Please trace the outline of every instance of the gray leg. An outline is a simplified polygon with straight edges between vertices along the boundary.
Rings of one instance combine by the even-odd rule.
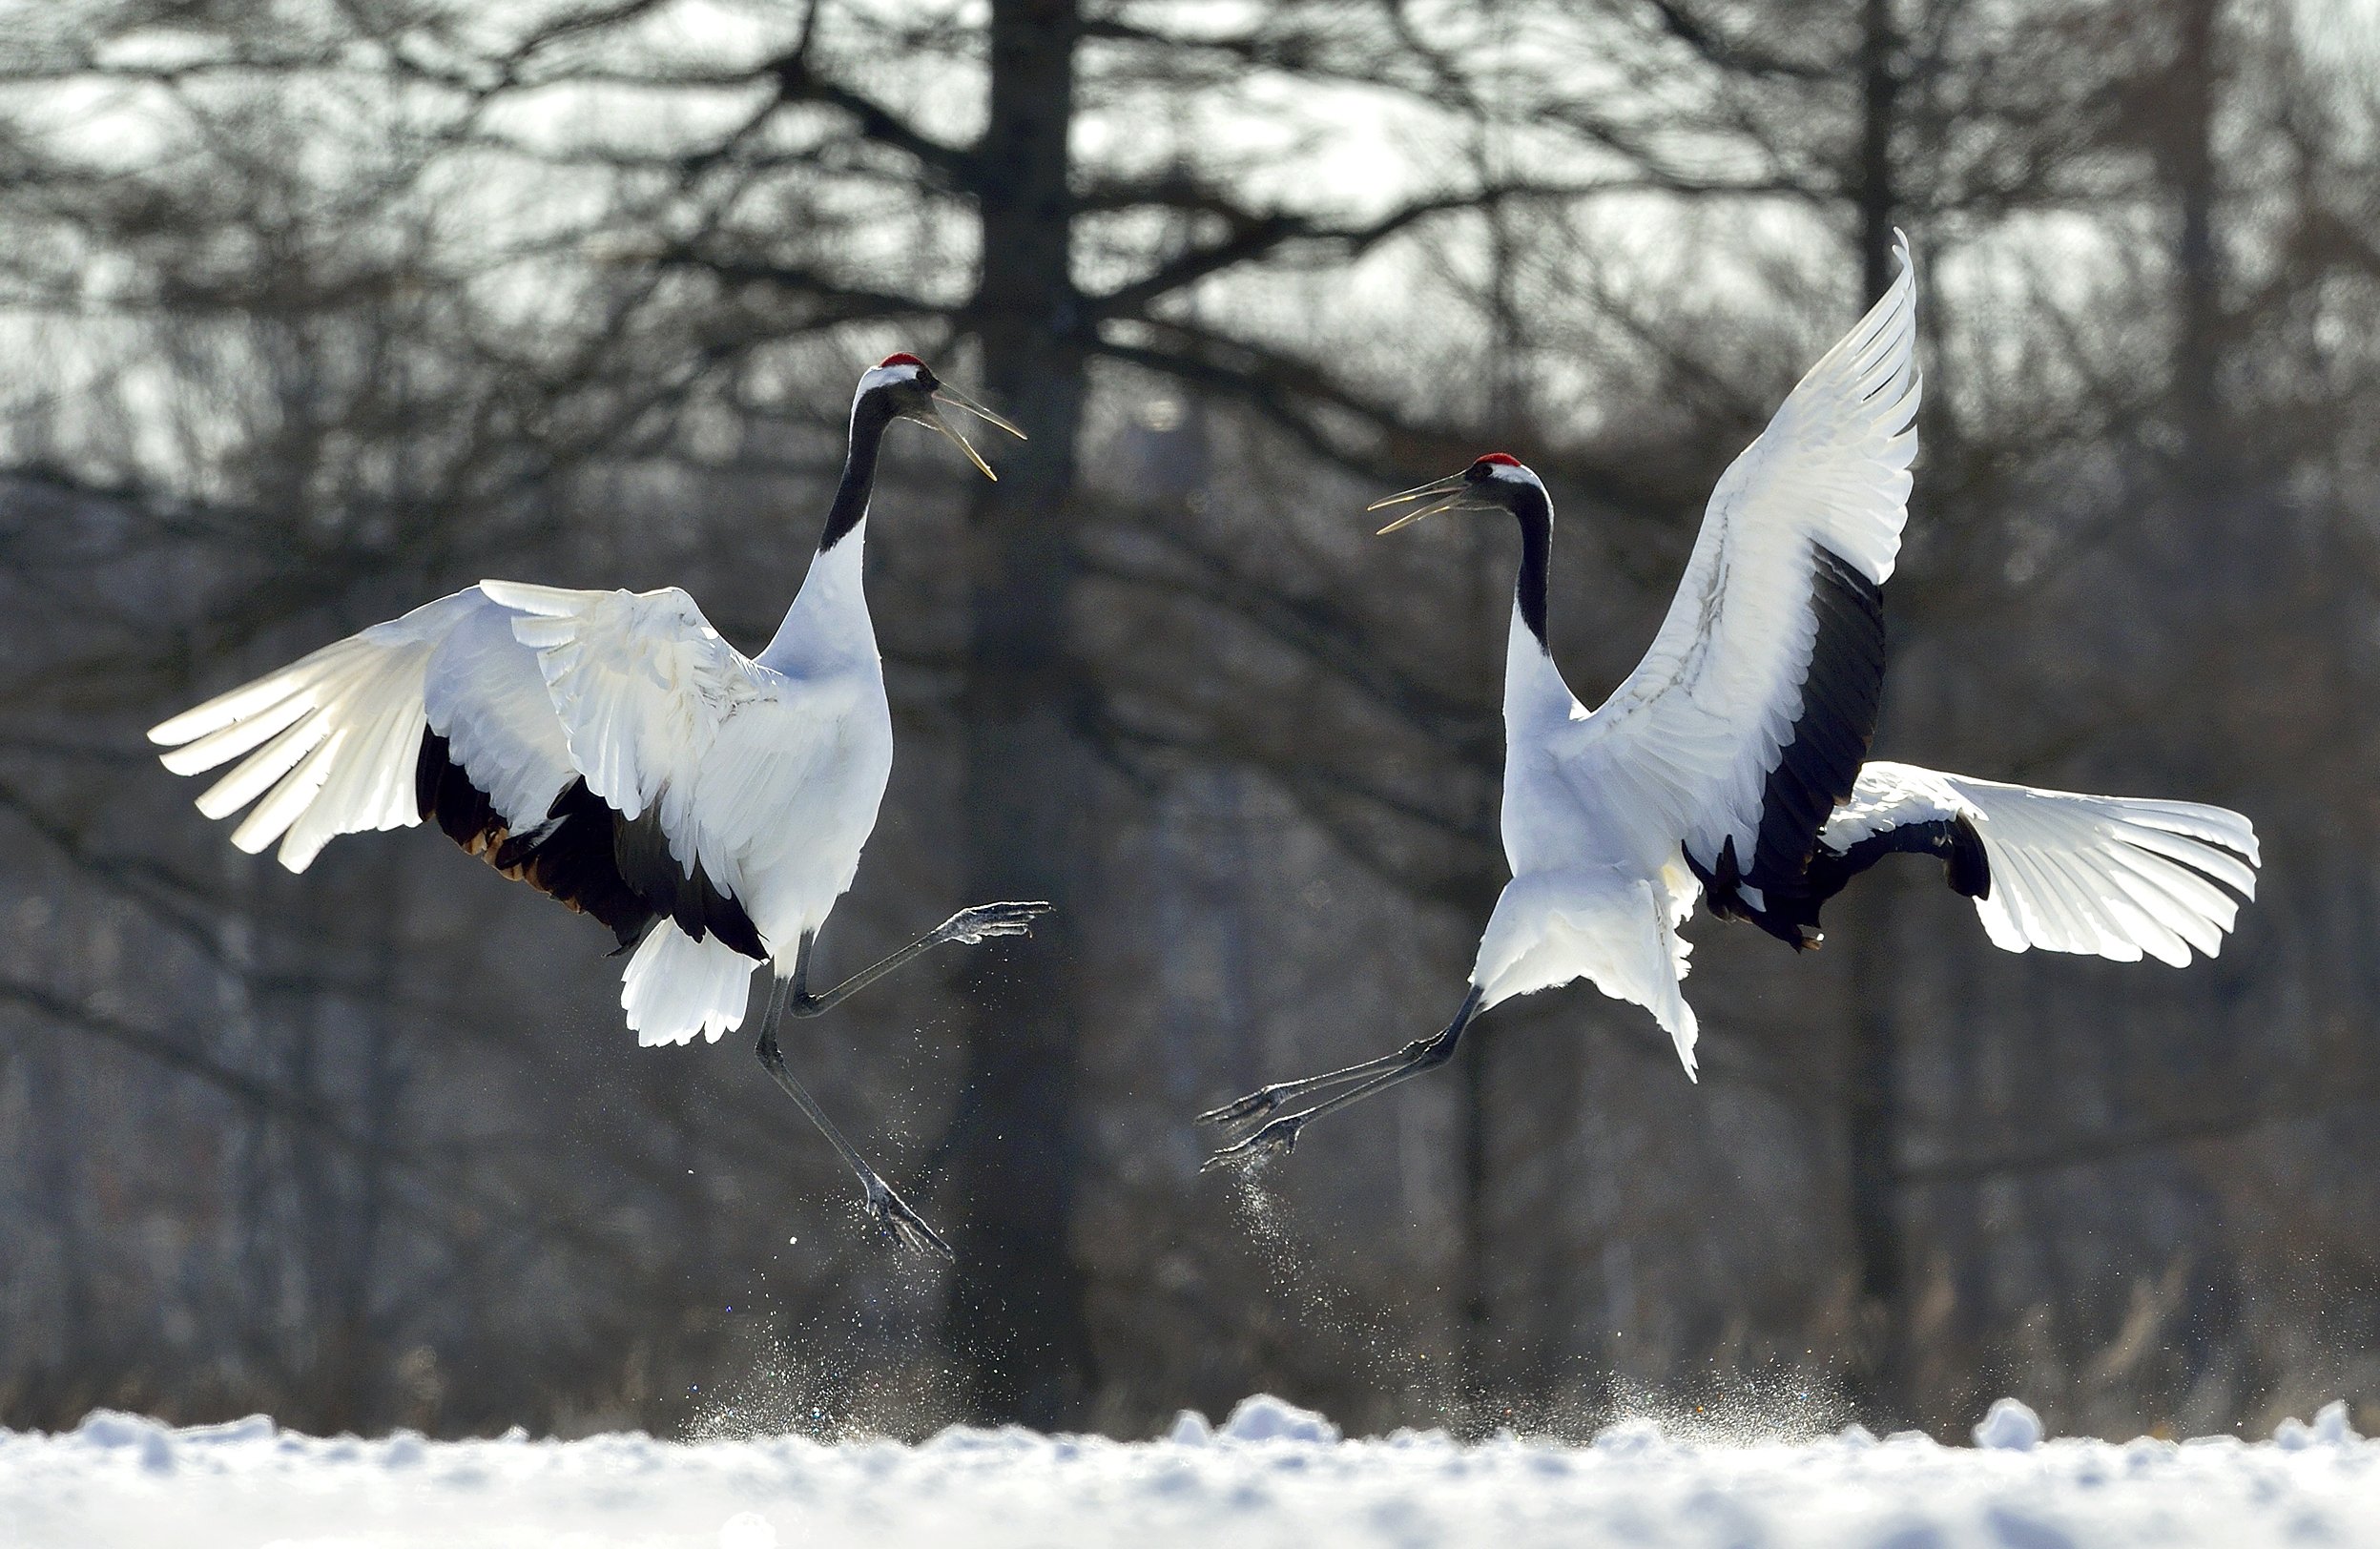
[[[1357,1083],[1352,1088],[1304,1109],[1270,1121],[1248,1137],[1211,1155],[1202,1171],[1224,1166],[1246,1166],[1292,1151],[1304,1126],[1324,1115],[1346,1107],[1450,1061],[1467,1026],[1477,1013],[1482,991],[1474,985],[1451,1023],[1434,1038],[1415,1041],[1397,1053],[1335,1072],[1265,1088],[1201,1118],[1219,1123],[1269,1113],[1283,1098],[1331,1085]]]
[[[863,1210],[886,1232],[904,1247],[921,1253],[938,1253],[946,1259],[956,1258],[946,1242],[883,1181],[856,1147],[844,1137],[806,1088],[793,1076],[782,1056],[777,1040],[778,1024],[797,985],[785,979],[776,979],[755,1053],[775,1081],[816,1126],[858,1177],[863,1188]],[[805,937],[797,955],[797,962],[807,960],[809,941]]]
[[[900,968],[935,946],[951,942],[973,944],[992,936],[1030,935],[1030,920],[1052,907],[1047,902],[1003,902],[975,906],[956,914],[933,931],[822,994],[813,996],[807,989],[807,971],[813,937],[805,937],[798,945],[793,993],[787,1007],[796,1017],[808,1018],[825,1013],[859,990]]]
[[[1435,1039],[1417,1039],[1398,1051],[1335,1071],[1268,1085],[1223,1105],[1198,1114],[1194,1122],[1228,1126],[1271,1113],[1288,1100],[1310,1092],[1344,1084],[1406,1066],[1421,1058]]]

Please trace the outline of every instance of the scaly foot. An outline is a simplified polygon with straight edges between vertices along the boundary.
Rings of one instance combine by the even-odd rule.
[[[1224,1105],[1197,1114],[1195,1123],[1226,1126],[1271,1113],[1280,1106],[1286,1093],[1285,1084],[1278,1084],[1258,1089]]]
[[[1202,1172],[1233,1167],[1252,1170],[1279,1156],[1285,1156],[1292,1152],[1308,1114],[1292,1114],[1272,1121],[1248,1137],[1211,1155],[1202,1166]]]
[[[954,1263],[956,1255],[946,1242],[880,1177],[866,1180],[862,1211],[901,1247],[924,1256],[938,1255]]]
[[[1052,905],[1043,901],[999,902],[974,906],[955,915],[942,926],[940,933],[946,940],[974,945],[988,938],[1005,936],[1029,936],[1033,919],[1051,910]]]

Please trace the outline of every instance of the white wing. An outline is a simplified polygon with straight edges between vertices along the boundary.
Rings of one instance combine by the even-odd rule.
[[[650,592],[577,590],[498,581],[482,581],[481,590],[520,615],[511,626],[516,640],[533,650],[575,763],[591,792],[631,820],[676,787],[683,788],[729,717],[762,695],[755,664],[725,643],[686,592],[673,587]]]
[[[573,762],[590,791],[629,821],[618,852],[623,875],[666,917],[634,954],[624,977],[623,1006],[644,1043],[683,1041],[698,1030],[713,1038],[739,1023],[752,960],[728,945],[773,952],[814,925],[848,883],[877,810],[890,758],[890,723],[880,714],[873,740],[857,727],[860,676],[796,677],[749,660],[724,642],[683,591],[578,591],[491,581],[481,584],[489,596],[515,611],[510,630],[533,653]],[[638,858],[633,840],[641,827],[665,840],[668,854]]]
[[[564,730],[533,654],[513,637],[514,611],[492,602],[461,619],[432,654],[425,671],[424,710],[429,730],[447,740],[446,756],[482,792],[511,833],[532,830],[547,818],[556,800],[577,776]]]
[[[2250,821],[2235,811],[2196,803],[2095,795],[2039,789],[1879,761],[1863,769],[1853,799],[1827,824],[1821,842],[1839,853],[1870,836],[1909,824],[1965,818],[1983,840],[1990,872],[1990,890],[1976,904],[1993,943],[2012,952],[2034,948],[2134,961],[2145,955],[2179,967],[2190,962],[2192,949],[2213,958],[2235,921],[2240,900],[2216,881],[2252,900],[2261,851]]]
[[[416,785],[425,730],[446,739],[445,756],[487,800],[499,822],[463,792],[466,846],[619,930],[633,932],[652,909],[664,914],[627,968],[624,1005],[645,1042],[673,1042],[736,1025],[761,935],[737,901],[747,898],[746,859],[772,865],[803,836],[789,800],[806,769],[833,752],[804,744],[795,724],[834,695],[747,661],[724,643],[683,592],[577,591],[488,581],[352,636],[161,724],[150,733],[169,769],[186,774],[242,760],[198,800],[208,816],[223,817],[256,802],[232,837],[252,854],[279,838],[281,864],[300,872],[336,834],[419,823],[423,798]],[[543,877],[530,859],[567,842],[594,845],[620,873],[602,898],[581,891],[587,876]],[[627,821],[627,830],[568,831],[556,801],[578,779]],[[513,860],[500,859],[510,837],[525,845]]]
[[[153,742],[171,749],[160,760],[176,774],[192,774],[247,755],[197,800],[203,814],[220,819],[256,801],[257,805],[231,836],[236,846],[254,854],[279,838],[279,861],[292,872],[302,872],[330,838],[340,834],[418,824],[414,774],[424,715],[424,670],[446,634],[487,604],[478,589],[469,589],[329,645],[284,668],[163,722],[147,733]]]
[[[713,884],[733,897],[746,897],[744,861],[784,823],[783,800],[826,738],[804,734],[803,723],[824,723],[830,695],[747,658],[724,641],[683,590],[582,591],[491,581],[481,584],[490,597],[516,611],[511,632],[534,653],[574,763],[591,792],[631,822],[651,810],[675,858],[690,873],[698,863]]]
[[[1576,785],[1604,793],[1603,804],[1715,870],[1728,840],[1751,878],[1782,864],[1795,878],[1825,815],[1850,792],[1873,728],[1883,668],[1881,617],[1875,590],[1893,572],[1905,516],[1920,383],[1914,362],[1914,270],[1903,240],[1898,278],[1861,322],[1820,360],[1716,485],[1679,591],[1645,660],[1594,714],[1572,724],[1559,755]]]

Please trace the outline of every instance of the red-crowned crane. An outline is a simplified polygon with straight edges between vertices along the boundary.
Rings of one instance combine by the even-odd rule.
[[[987,477],[993,471],[940,409],[948,403],[1020,437],[1018,427],[942,382],[913,355],[895,354],[862,375],[852,403],[846,461],[809,571],[772,642],[754,658],[728,646],[683,590],[577,590],[489,580],[364,630],[162,723],[149,733],[169,770],[187,775],[241,758],[197,804],[217,819],[256,803],[231,839],[251,854],[278,840],[280,864],[300,873],[335,835],[434,821],[467,852],[611,928],[628,958],[620,1003],[643,1045],[714,1040],[742,1023],[751,970],[767,963],[775,979],[756,1050],[765,1067],[860,1179],[865,1212],[906,1248],[949,1255],[947,1245],[879,1175],[788,1069],[776,1041],[782,1015],[814,1016],[938,944],[1024,933],[1045,903],[1001,902],[965,909],[904,949],[821,994],[808,988],[812,946],[837,899],[851,884],[887,784],[894,741],[880,656],[862,585],[862,546],[880,443],[894,421],[911,420],[947,435]]]
[[[1444,1030],[1365,1064],[1265,1087],[1200,1117],[1225,1126],[1256,1120],[1311,1092],[1347,1089],[1268,1122],[1210,1160],[1239,1164],[1292,1149],[1305,1124],[1449,1061],[1472,1018],[1501,1001],[1585,978],[1609,996],[1648,1008],[1693,1076],[1697,1020],[1681,993],[1688,948],[1676,932],[1702,895],[1719,917],[1749,919],[1800,949],[1817,944],[1820,905],[1887,852],[1939,856],[1954,889],[1973,898],[1996,945],[2187,963],[2194,949],[2214,956],[2239,907],[2217,880],[2252,898],[2258,842],[2246,818],[2219,807],[2039,790],[1864,759],[1875,723],[1885,661],[1880,592],[1896,561],[1915,445],[1914,279],[1904,240],[1897,279],[1864,320],[1820,360],[1716,485],[1680,589],[1645,658],[1600,708],[1589,713],[1567,687],[1547,647],[1550,501],[1538,476],[1508,454],[1488,454],[1458,475],[1387,498],[1373,508],[1430,501],[1381,529],[1384,534],[1442,510],[1501,511],[1517,519],[1522,542],[1503,693],[1507,746],[1500,829],[1512,877],[1490,917],[1461,1007]]]

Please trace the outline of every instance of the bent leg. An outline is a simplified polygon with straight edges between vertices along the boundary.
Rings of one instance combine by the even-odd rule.
[[[945,1241],[893,1190],[825,1113],[813,1095],[792,1074],[781,1054],[777,1038],[778,1025],[789,1000],[790,982],[779,978],[774,983],[755,1053],[768,1073],[821,1132],[862,1184],[864,1211],[894,1239],[913,1251],[938,1253],[948,1260],[956,1256]]]
[[[808,1018],[823,1014],[862,988],[895,971],[934,947],[950,942],[973,944],[991,937],[1030,935],[1030,920],[1052,908],[1046,901],[990,903],[961,911],[934,930],[822,994],[814,996],[807,990],[807,973],[814,936],[805,937],[797,947],[796,974],[788,1009],[797,1017]]]
[[[1227,1166],[1243,1166],[1291,1151],[1304,1126],[1322,1116],[1352,1105],[1451,1060],[1468,1025],[1479,1011],[1483,992],[1476,984],[1448,1026],[1433,1038],[1417,1041],[1396,1054],[1337,1072],[1264,1089],[1230,1106],[1234,1109],[1275,1092],[1294,1093],[1356,1080],[1358,1084],[1310,1107],[1272,1120],[1253,1133],[1210,1156],[1202,1170]],[[1239,1118],[1269,1111],[1280,1099],[1249,1109]]]

